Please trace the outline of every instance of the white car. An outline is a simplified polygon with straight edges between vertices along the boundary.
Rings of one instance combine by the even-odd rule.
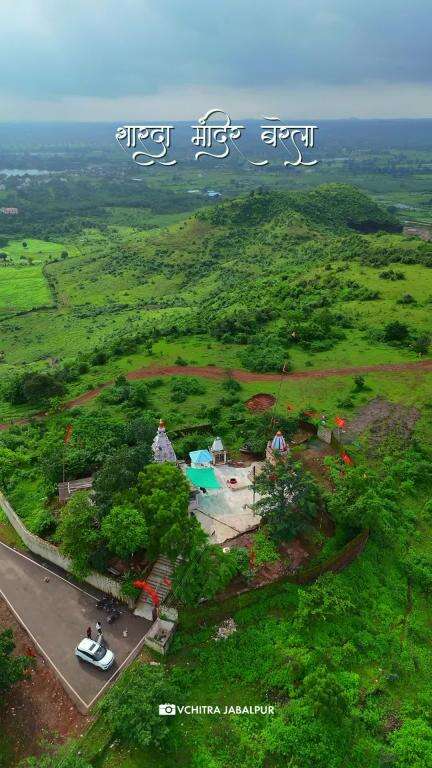
[[[87,662],[97,667],[102,670],[106,670],[111,667],[115,659],[113,652],[102,645],[93,640],[88,638],[84,638],[75,649],[75,654],[78,658]]]

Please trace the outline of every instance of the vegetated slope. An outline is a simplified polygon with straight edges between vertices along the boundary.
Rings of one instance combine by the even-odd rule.
[[[309,192],[258,192],[202,210],[184,222],[165,229],[151,232],[111,227],[93,233],[88,247],[81,247],[83,256],[47,266],[47,272],[61,300],[61,308],[44,318],[35,313],[10,327],[2,326],[7,363],[8,347],[15,346],[13,363],[19,362],[20,339],[26,340],[21,359],[29,362],[47,354],[68,355],[106,344],[105,337],[122,332],[131,334],[144,325],[175,334],[209,333],[220,340],[244,343],[251,340],[262,328],[282,335],[284,345],[302,322],[303,344],[314,344],[318,352],[324,341],[305,331],[304,323],[315,322],[329,338],[329,329],[358,323],[344,311],[343,303],[362,302],[361,311],[384,294],[390,284],[382,280],[379,290],[347,272],[354,260],[370,272],[379,267],[400,262],[429,266],[432,262],[431,244],[410,240],[396,233],[399,227],[397,220],[357,189],[344,185],[326,185]],[[279,326],[282,320],[291,326],[284,332]],[[330,315],[335,306],[340,316]],[[376,319],[376,307],[369,314]]]
[[[219,306],[228,306],[230,294],[234,294],[237,287],[242,287],[246,296],[249,285],[268,275],[276,276],[288,268],[304,269],[306,263],[329,258],[324,247],[332,244],[335,234],[348,236],[351,228],[369,232],[379,230],[396,231],[399,226],[396,219],[384,211],[358,190],[344,185],[327,185],[308,193],[262,192],[219,204],[212,208],[198,213],[183,224],[155,234],[134,233],[123,239],[114,236],[100,254],[52,267],[53,274],[69,296],[73,305],[101,304],[104,299],[122,305],[134,305],[138,308],[194,305],[223,293]]]

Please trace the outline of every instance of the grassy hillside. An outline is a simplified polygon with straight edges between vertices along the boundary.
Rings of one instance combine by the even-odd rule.
[[[28,365],[44,370],[47,358],[60,358],[59,366],[77,359],[90,361],[94,349],[106,350],[108,359],[84,372],[68,387],[72,396],[123,372],[151,364],[175,362],[180,357],[190,364],[278,371],[286,359],[294,370],[315,369],[415,360],[418,356],[417,340],[430,334],[430,309],[432,297],[432,245],[400,234],[397,220],[357,189],[332,183],[308,192],[257,192],[201,210],[191,217],[149,230],[109,225],[85,230],[60,245],[28,240],[33,255],[51,254],[43,269],[57,306],[15,317],[13,313],[50,302],[48,287],[38,265],[1,268],[0,275],[16,268],[13,282],[8,281],[8,318],[1,321],[2,369],[5,379]],[[408,329],[404,339],[385,339],[384,328],[396,317]],[[302,397],[309,401],[315,399],[316,384],[305,384]],[[22,246],[13,241],[4,249],[15,259]],[[4,403],[2,418],[27,411],[14,409]],[[69,257],[57,258],[64,249]]]

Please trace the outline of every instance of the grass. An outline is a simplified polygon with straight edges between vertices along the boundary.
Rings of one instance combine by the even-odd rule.
[[[7,518],[4,512],[0,508],[0,540],[5,544],[14,548],[22,551],[26,551],[26,547]]]
[[[78,254],[76,247],[70,245],[66,246],[64,244],[31,238],[23,240],[10,240],[7,245],[0,250],[7,255],[9,260],[18,263],[30,259],[37,263],[44,263],[54,258],[60,258],[63,251],[67,251],[71,257]],[[27,244],[25,247],[23,241]]]
[[[30,310],[38,307],[51,305],[52,301],[51,295],[40,266],[36,265],[33,266],[0,266],[0,319],[24,310]]]

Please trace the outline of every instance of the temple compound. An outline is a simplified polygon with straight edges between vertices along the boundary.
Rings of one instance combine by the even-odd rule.
[[[204,447],[189,454],[190,463],[178,461],[162,420],[152,445],[155,462],[176,462],[190,482],[190,514],[195,516],[212,542],[222,544],[238,535],[254,528],[259,525],[261,518],[254,512],[253,505],[258,498],[253,489],[253,481],[262,469],[263,462],[259,461],[248,463],[229,461],[226,450],[220,437],[216,437],[209,448]],[[279,430],[272,440],[266,446],[266,460],[273,462],[289,455],[289,446]]]

